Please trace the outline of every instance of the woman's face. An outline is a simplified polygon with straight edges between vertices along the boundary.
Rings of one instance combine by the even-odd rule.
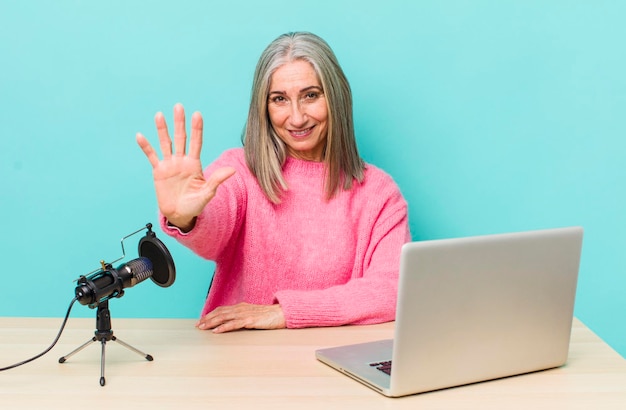
[[[326,142],[328,111],[325,96],[316,74],[311,64],[300,59],[283,65],[276,70],[271,79],[268,100],[268,110],[270,121],[274,130],[281,140],[287,145],[288,154],[293,157],[313,161],[321,161]]]

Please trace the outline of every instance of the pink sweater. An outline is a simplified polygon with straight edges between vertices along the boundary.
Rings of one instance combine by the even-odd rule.
[[[391,177],[371,164],[367,166],[363,182],[327,201],[324,192],[324,164],[288,158],[283,168],[283,174],[289,186],[278,206],[268,201],[246,165],[242,148],[227,150],[204,171],[208,174],[218,167],[233,166],[237,173],[218,188],[217,194],[198,217],[195,227],[186,234],[166,225],[165,217],[161,216],[161,225],[164,231],[202,257],[216,262],[216,268],[212,284],[202,315],[221,305],[231,305],[243,302],[255,304],[280,304],[289,328],[377,323],[394,320],[395,313],[400,251],[402,244],[410,240],[406,202]]]

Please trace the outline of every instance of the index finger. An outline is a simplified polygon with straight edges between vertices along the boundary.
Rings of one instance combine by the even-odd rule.
[[[162,112],[158,112],[155,116],[155,122],[157,129],[157,133],[159,138],[159,142],[162,154],[164,159],[170,158],[172,154],[172,144],[169,135],[166,123],[164,116]]]

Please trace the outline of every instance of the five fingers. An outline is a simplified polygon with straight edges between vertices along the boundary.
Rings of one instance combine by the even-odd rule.
[[[162,112],[158,112],[155,116],[155,123],[159,140],[160,149],[164,160],[169,159],[174,155],[183,157],[186,152],[187,137],[185,123],[185,114],[183,106],[177,103],[174,107],[174,150],[172,150],[172,143],[165,118]],[[197,112],[192,115],[192,124],[191,137],[189,149],[189,156],[195,159],[199,159],[202,146],[203,120],[201,114]],[[157,153],[145,137],[139,132],[136,137],[138,144],[141,148],[153,167],[157,166],[159,162]]]

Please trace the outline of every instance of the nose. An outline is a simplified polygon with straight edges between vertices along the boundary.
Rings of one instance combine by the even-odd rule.
[[[289,118],[291,125],[295,128],[301,128],[306,122],[308,118],[307,117],[305,109],[299,101],[295,103],[290,105],[291,107],[290,118]]]

